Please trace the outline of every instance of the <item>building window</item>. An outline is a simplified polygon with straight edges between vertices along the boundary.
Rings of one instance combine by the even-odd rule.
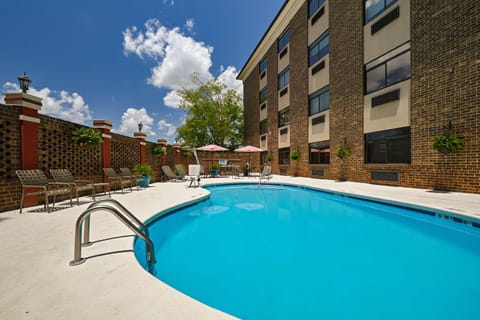
[[[289,107],[278,112],[278,127],[282,127],[288,125],[290,122],[290,116]]]
[[[312,66],[314,64],[326,55],[328,54],[329,50],[329,35],[328,31],[323,34],[309,46],[309,66]]]
[[[411,150],[410,127],[406,127],[404,128],[394,129],[366,134],[365,137],[366,163],[411,163]]]
[[[259,103],[261,104],[267,100],[268,89],[269,88],[265,87],[259,92]]]
[[[278,53],[281,53],[286,46],[287,46],[289,42],[290,32],[288,29],[278,40]]]
[[[319,113],[328,109],[329,109],[329,86],[327,86],[310,95],[309,100],[309,116]]]
[[[263,134],[267,133],[267,119],[260,121],[259,126],[259,133],[260,135]]]
[[[309,144],[309,163],[312,164],[329,164],[330,162],[330,144],[328,140],[326,141],[317,142]]]
[[[280,89],[288,85],[290,80],[290,69],[291,68],[287,67],[278,75],[278,88]]]
[[[267,58],[265,58],[260,62],[259,67],[259,74],[261,74],[265,71],[266,71],[268,63],[267,62]]]
[[[366,23],[367,23],[372,20],[383,12],[396,2],[398,1],[396,0],[365,0],[365,19]]]
[[[309,17],[310,17],[322,6],[325,1],[326,0],[310,0],[309,3]]]
[[[286,165],[290,164],[290,148],[281,148],[283,149],[279,149],[279,164],[282,165]]]
[[[410,78],[410,42],[376,59],[365,66],[365,70],[366,94],[370,93],[387,87]]]

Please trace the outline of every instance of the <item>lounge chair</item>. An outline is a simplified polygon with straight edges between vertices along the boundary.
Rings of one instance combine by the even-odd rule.
[[[44,207],[47,212],[50,212],[48,197],[53,196],[53,207],[55,207],[56,196],[61,195],[69,194],[70,198],[70,205],[73,206],[72,197],[72,191],[70,187],[65,188],[64,185],[53,182],[49,182],[46,176],[43,171],[36,169],[38,170],[17,170],[16,174],[20,181],[22,186],[22,191],[20,209],[20,213],[22,213],[23,205],[24,200],[25,196],[44,196],[45,204],[44,202]],[[32,191],[33,188],[39,191]]]
[[[187,176],[187,175],[184,168],[182,164],[176,164],[175,167],[176,171],[176,175],[183,178]]]
[[[263,182],[261,181],[263,180],[267,180],[267,181],[272,178],[271,169],[271,167],[267,165],[265,165],[259,177],[259,183]]]
[[[79,192],[86,191],[90,191],[92,195],[93,201],[95,201],[95,187],[93,181],[89,180],[76,180],[68,169],[51,169],[50,172],[55,181],[56,182],[64,185],[71,188],[72,193],[76,195],[77,201],[77,205],[79,205]]]
[[[162,170],[165,175],[169,181],[184,181],[184,177],[179,176],[174,174],[171,169],[168,165],[164,165],[163,167],[162,165]]]
[[[122,193],[124,193],[124,186],[129,186],[131,192],[132,190],[132,182],[131,178],[118,175],[112,168],[103,168],[104,173],[107,179],[110,184],[111,187],[113,183],[114,184],[119,184],[121,189]]]
[[[132,184],[137,186],[137,190],[139,190],[140,186],[140,182],[143,181],[143,178],[138,176],[134,175],[129,168],[120,168],[120,176],[128,178],[131,180]]]

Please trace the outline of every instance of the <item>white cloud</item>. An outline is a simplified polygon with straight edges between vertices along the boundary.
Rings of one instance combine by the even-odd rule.
[[[158,129],[162,131],[166,131],[165,135],[168,137],[172,137],[176,132],[177,128],[176,126],[170,123],[169,123],[162,119],[158,123]]]
[[[88,105],[85,102],[82,96],[75,92],[71,94],[65,90],[57,91],[46,88],[38,90],[32,87],[31,87],[28,93],[35,96],[42,98],[42,107],[39,112],[48,115],[69,121],[81,124],[85,124],[85,121],[93,119]],[[2,87],[7,91],[20,91],[18,84],[8,82]]]
[[[152,127],[154,119],[148,115],[147,109],[143,108],[139,109],[133,108],[128,108],[123,114],[121,119],[121,123],[119,129],[115,131],[128,136],[132,136],[134,132],[138,132],[138,125],[141,121],[143,125],[142,131],[151,136],[156,136],[155,132],[152,131]]]
[[[218,77],[219,81],[224,83],[227,87],[227,88],[235,90],[240,96],[242,99],[243,97],[243,86],[242,81],[236,79],[237,76],[239,72],[237,72],[235,67],[233,66],[229,66],[225,69],[224,70],[222,65],[221,71],[223,71]]]
[[[167,106],[173,108],[179,108],[182,98],[178,95],[176,91],[171,91],[167,93],[167,94],[163,99],[165,106]]]
[[[189,18],[191,19],[187,19],[184,26],[185,26],[188,31],[192,31],[194,27],[195,23],[193,18]]]
[[[145,24],[145,32],[134,26],[126,29],[123,33],[124,38],[123,45],[125,54],[134,53],[140,58],[148,57],[156,61],[156,66],[151,69],[151,75],[147,82],[155,87],[170,90],[164,98],[164,104],[169,107],[178,108],[180,99],[174,91],[187,87],[192,89],[192,73],[196,75],[201,82],[206,82],[214,77],[209,71],[212,64],[211,56],[214,48],[181,33],[180,28],[169,29],[161,24],[157,19],[149,19]],[[227,87],[237,91],[242,97],[243,87],[241,81],[235,80],[238,73],[233,65],[226,68],[221,67],[221,74],[217,77],[220,81],[225,83]],[[188,19],[185,24],[186,28],[190,30],[195,24],[193,19]]]

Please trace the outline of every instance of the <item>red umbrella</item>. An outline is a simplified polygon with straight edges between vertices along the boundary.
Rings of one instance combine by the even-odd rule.
[[[233,151],[238,152],[245,152],[249,153],[249,161],[247,162],[250,162],[250,153],[255,152],[261,152],[265,150],[256,147],[254,146],[248,145],[239,148]]]
[[[227,151],[228,149],[217,145],[215,144],[211,144],[209,145],[203,146],[196,149],[196,150],[205,151],[213,151],[211,152],[220,151]],[[211,161],[213,165],[213,153],[212,155],[212,159]]]
[[[217,145],[215,144],[211,144],[209,145],[208,145],[197,148],[197,150],[204,151],[227,151],[228,149]]]

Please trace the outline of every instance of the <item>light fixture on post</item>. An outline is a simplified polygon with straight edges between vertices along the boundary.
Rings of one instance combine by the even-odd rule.
[[[20,85],[20,89],[25,93],[29,90],[29,85],[31,82],[31,81],[25,72],[23,72],[25,73],[17,78],[19,81]]]
[[[138,128],[139,132],[141,132],[143,127],[143,123],[141,122],[138,123]]]

